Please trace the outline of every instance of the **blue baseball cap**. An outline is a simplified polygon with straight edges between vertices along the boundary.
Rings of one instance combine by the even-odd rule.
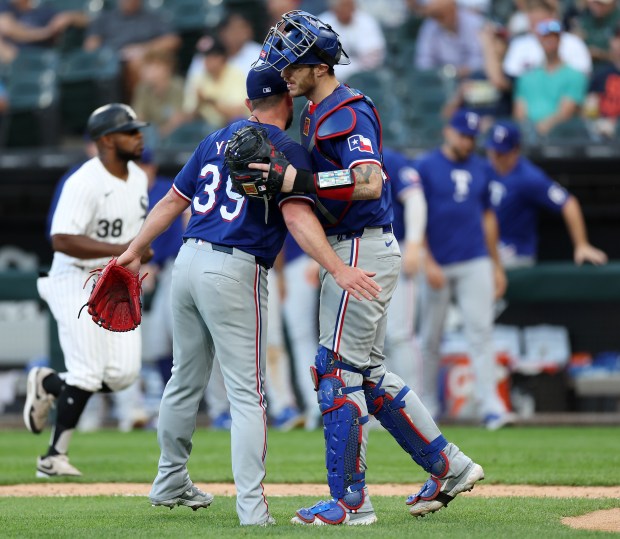
[[[246,81],[247,96],[251,100],[257,99],[288,92],[287,84],[281,76],[280,72],[270,67],[266,69],[264,68],[258,70],[254,66],[249,72]]]
[[[510,121],[497,121],[491,128],[488,133],[486,144],[486,149],[491,149],[499,153],[506,153],[519,146],[520,146],[521,134],[518,125]]]
[[[454,114],[450,120],[449,125],[463,135],[474,137],[478,134],[481,120],[480,116],[476,113],[471,111],[461,109],[454,113]]]

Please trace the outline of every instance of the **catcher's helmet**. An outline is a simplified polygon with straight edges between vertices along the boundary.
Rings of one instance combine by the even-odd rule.
[[[135,129],[146,127],[149,123],[136,120],[137,116],[133,109],[126,104],[118,103],[112,103],[103,106],[95,110],[90,116],[87,123],[87,132],[91,139],[95,140],[103,136],[111,133],[131,131]]]
[[[284,14],[281,21],[271,28],[263,44],[259,59],[255,65],[256,70],[272,67],[279,71],[291,64],[302,64],[307,65],[326,64],[330,66],[351,64],[349,58],[343,49],[337,33],[330,26],[311,14],[300,10],[294,10]]]

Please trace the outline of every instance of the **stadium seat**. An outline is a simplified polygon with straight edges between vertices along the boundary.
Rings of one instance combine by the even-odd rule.
[[[77,49],[63,55],[59,70],[59,76],[61,92],[61,107],[63,122],[63,129],[69,133],[78,134],[82,133],[89,115],[95,108],[106,103],[120,100],[120,61],[116,52],[108,48],[101,48],[94,51],[85,51]]]
[[[59,65],[60,57],[57,51],[50,49],[34,47],[28,47],[21,50],[8,69],[8,77],[12,82],[29,81],[36,80],[42,77],[55,77]]]
[[[4,146],[30,146],[53,145],[58,143],[58,106],[59,100],[57,75],[59,56],[55,50],[32,48],[24,48],[6,71],[6,84],[10,107],[4,119],[0,136],[0,144]]]
[[[162,138],[159,142],[159,149],[165,150],[188,151],[192,151],[201,141],[205,137],[215,130],[215,128],[202,120],[195,120],[181,125],[166,137]]]
[[[0,136],[0,145],[7,147],[53,146],[59,143],[59,124],[58,120],[59,104],[58,87],[56,78],[54,74],[50,76],[26,78],[10,79],[8,86],[8,91],[10,106],[3,121]]]
[[[351,87],[359,90],[369,97],[374,101],[378,100],[387,95],[393,95],[394,76],[391,71],[384,69],[375,69],[377,70],[359,72],[352,75],[346,80],[346,84]]]
[[[450,94],[449,92],[451,81],[447,80],[441,70],[412,70],[408,74],[401,78],[396,86],[396,91],[405,106],[406,120],[411,121],[416,121],[421,117],[429,117],[438,118],[440,113]]]
[[[546,143],[569,145],[583,145],[591,142],[591,138],[590,133],[584,121],[578,117],[574,117],[567,121],[556,125],[547,135],[545,138]]]
[[[197,30],[204,31],[206,27],[210,27],[216,25],[223,15],[221,3],[209,2],[205,0],[164,0],[161,7],[167,14],[170,18],[171,24],[178,32],[182,33],[187,30]]]

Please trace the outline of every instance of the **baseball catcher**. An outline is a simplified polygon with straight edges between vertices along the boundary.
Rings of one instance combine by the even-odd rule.
[[[80,310],[79,317],[83,308],[88,306],[88,312],[97,325],[114,332],[124,332],[133,330],[141,324],[141,284],[147,274],[141,277],[122,266],[116,265],[116,258],[112,258],[103,269],[99,268],[92,271],[84,286],[93,275],[95,279],[91,293],[87,302]]]
[[[252,126],[244,126],[233,134],[232,138],[228,142],[225,154],[225,160],[230,172],[233,190],[244,196],[269,199],[280,192],[284,181],[284,173],[289,163],[281,152],[275,149],[268,137],[267,131],[263,128]],[[265,178],[263,178],[263,171],[248,168],[249,163],[257,163],[270,164],[269,171]]]

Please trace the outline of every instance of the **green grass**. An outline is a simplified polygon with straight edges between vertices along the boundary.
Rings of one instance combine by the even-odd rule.
[[[490,432],[480,428],[450,427],[444,429],[444,434],[484,467],[486,474],[485,483],[560,485],[620,485],[620,452],[618,448],[620,428],[607,427],[553,428],[516,428]],[[76,433],[71,444],[71,461],[86,475],[78,481],[89,482],[151,482],[156,473],[159,450],[154,432],[119,433],[113,430],[94,433]],[[287,433],[270,431],[267,482],[311,483],[325,481],[323,440],[321,431],[307,432],[300,430]],[[427,476],[399,447],[386,431],[371,431],[368,451],[367,483],[414,483],[424,481]],[[48,442],[48,431],[37,437],[25,431],[2,431],[0,435],[0,484],[34,482],[35,457],[44,451]],[[232,482],[229,433],[199,429],[196,433],[189,468],[193,479],[198,482]]]
[[[122,537],[143,538],[242,537],[365,537],[470,538],[545,538],[568,537],[580,538],[614,536],[610,534],[572,530],[559,523],[562,517],[582,514],[599,509],[618,507],[619,502],[612,500],[576,500],[509,498],[487,499],[465,497],[451,504],[449,508],[422,519],[414,519],[408,513],[401,498],[377,497],[372,500],[380,521],[374,526],[323,528],[293,526],[289,521],[295,510],[314,501],[304,497],[270,499],[270,510],[279,524],[268,528],[243,528],[238,525],[233,497],[218,497],[210,508],[193,512],[187,508],[152,508],[143,498],[95,497],[69,498],[31,498],[25,503],[25,499],[0,499],[0,532],[3,537]]]
[[[133,537],[277,537],[326,536],[446,538],[549,538],[564,537],[587,538],[615,536],[607,533],[573,530],[560,523],[561,518],[620,506],[619,499],[485,498],[463,496],[446,509],[423,519],[414,519],[408,514],[403,498],[372,496],[379,521],[374,527],[334,528],[296,527],[288,523],[295,510],[313,504],[317,499],[306,497],[270,497],[270,509],[279,526],[258,529],[239,527],[234,497],[218,496],[209,510],[151,508],[146,497],[106,497],[0,498],[0,537]],[[483,465],[486,471],[486,483],[560,485],[620,485],[619,428],[518,428],[489,432],[479,428],[444,428],[446,437]],[[114,431],[75,435],[71,447],[71,461],[85,473],[79,482],[151,482],[155,476],[159,452],[155,432],[136,432],[125,434]],[[268,472],[266,483],[325,482],[322,432],[298,431],[283,433],[272,431],[269,437]],[[370,434],[367,481],[371,485],[379,483],[411,483],[424,481],[428,475],[415,465],[385,431],[374,431]],[[37,438],[26,431],[2,431],[0,435],[0,484],[50,482],[33,478],[36,455],[44,451],[48,440],[48,432]],[[189,468],[195,482],[232,482],[229,433],[200,430],[196,433]]]

